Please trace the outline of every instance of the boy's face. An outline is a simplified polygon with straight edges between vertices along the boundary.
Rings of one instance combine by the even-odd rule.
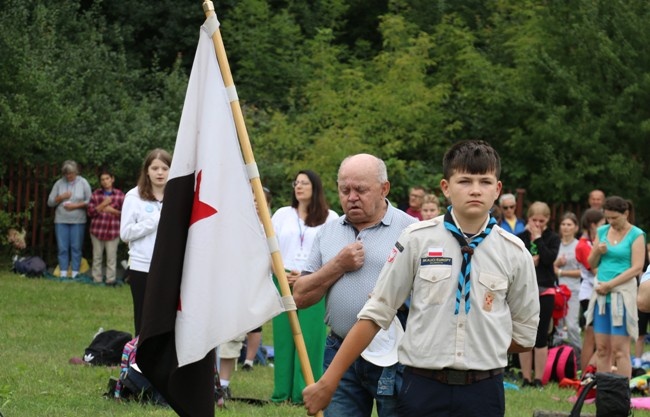
[[[111,190],[114,182],[114,178],[110,175],[106,174],[102,174],[100,178],[100,183],[103,188],[107,190]]]
[[[502,186],[501,182],[497,180],[495,173],[491,172],[483,174],[472,174],[455,171],[448,180],[444,179],[441,182],[441,188],[444,194],[450,201],[456,216],[469,218],[476,217],[485,217],[500,194]]]

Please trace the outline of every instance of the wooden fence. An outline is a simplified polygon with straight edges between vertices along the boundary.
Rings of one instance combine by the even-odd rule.
[[[56,244],[53,225],[54,209],[47,206],[47,199],[53,183],[60,175],[60,167],[52,165],[30,166],[22,162],[15,162],[8,165],[4,174],[0,179],[0,186],[6,187],[12,199],[4,204],[0,209],[10,213],[21,213],[25,211],[29,212],[30,218],[23,221],[21,225],[27,232],[25,237],[27,248],[25,253],[38,255],[47,261],[49,265],[56,264]]]
[[[60,165],[53,164],[49,165],[31,166],[20,161],[19,162],[9,163],[0,177],[0,187],[6,187],[9,194],[12,198],[6,203],[0,202],[0,211],[5,211],[9,213],[29,213],[29,219],[25,219],[19,226],[26,231],[26,249],[23,254],[41,256],[52,269],[58,264],[56,240],[54,229],[54,208],[47,207],[47,199],[55,181],[61,177]],[[90,262],[92,258],[92,247],[87,224],[82,255]],[[89,175],[96,175],[99,171],[99,167],[91,170],[84,176],[87,180]],[[1,234],[7,231],[0,231]]]

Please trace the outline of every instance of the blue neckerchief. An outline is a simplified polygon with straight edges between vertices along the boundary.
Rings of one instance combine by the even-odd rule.
[[[475,249],[485,238],[491,232],[492,228],[496,223],[495,217],[490,216],[486,229],[468,243],[466,238],[457,226],[451,214],[452,207],[450,207],[444,217],[444,225],[456,239],[461,247],[461,252],[463,255],[463,259],[458,280],[458,285],[456,294],[455,311],[455,315],[459,314],[460,301],[464,291],[465,305],[465,314],[469,313],[470,307],[470,286],[471,258]]]

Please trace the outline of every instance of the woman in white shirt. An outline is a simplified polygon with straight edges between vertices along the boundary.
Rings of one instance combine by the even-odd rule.
[[[138,181],[138,185],[127,193],[124,200],[121,216],[120,235],[121,239],[129,245],[129,264],[128,277],[132,295],[134,311],[135,334],[139,336],[146,283],[156,238],[156,234],[163,202],[164,191],[171,163],[171,155],[163,149],[154,149],[146,156]]]
[[[328,208],[320,178],[317,174],[310,170],[302,170],[297,175],[293,184],[294,191],[291,206],[283,207],[277,210],[271,219],[278,239],[284,265],[288,269],[287,276],[290,287],[297,280],[309,255],[315,236],[322,225],[328,221],[338,218],[337,214]],[[302,403],[302,390],[306,387],[302,374],[287,315],[283,313],[273,319],[274,353],[274,390],[271,401],[282,402]],[[322,375],[324,350],[326,338],[326,327],[324,323],[325,304],[324,297],[320,302],[306,309],[297,310],[298,316],[313,374],[316,380]]]

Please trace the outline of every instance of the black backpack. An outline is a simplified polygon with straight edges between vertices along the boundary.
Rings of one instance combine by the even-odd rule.
[[[122,352],[126,343],[130,341],[132,337],[130,333],[116,330],[107,330],[96,335],[89,346],[85,350],[83,360],[87,363],[94,365],[104,365],[111,366],[120,364],[122,357]]]
[[[579,417],[583,405],[588,392],[595,386],[596,388],[596,417],[626,417],[630,415],[631,411],[631,396],[628,378],[623,376],[611,373],[597,372],[591,380],[586,380],[586,385],[576,400],[569,417]]]
[[[46,264],[43,259],[37,256],[30,256],[18,258],[14,260],[13,268],[14,272],[24,275],[28,277],[39,277],[43,276],[47,269]]]

